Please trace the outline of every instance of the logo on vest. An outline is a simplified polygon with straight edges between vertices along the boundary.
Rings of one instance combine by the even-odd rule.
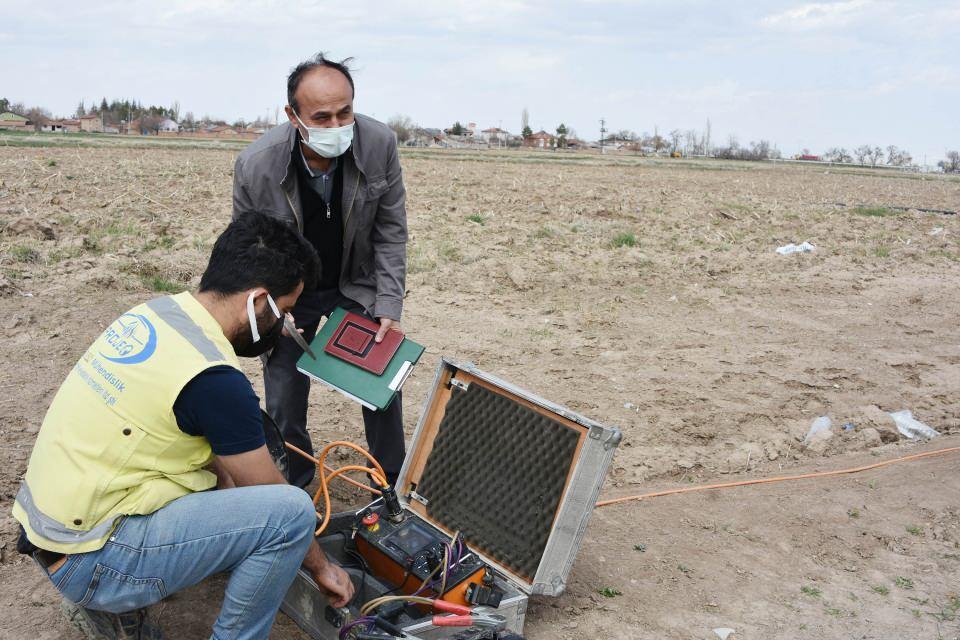
[[[120,364],[135,364],[143,362],[150,358],[156,350],[157,342],[157,336],[155,328],[145,316],[139,314],[127,313],[118,318],[104,333],[101,342],[101,346],[105,351],[99,351],[100,356],[109,361]]]

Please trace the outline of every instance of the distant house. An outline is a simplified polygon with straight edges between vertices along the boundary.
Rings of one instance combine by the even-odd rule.
[[[46,132],[65,132],[65,126],[63,120],[49,120],[41,126],[41,131]]]
[[[476,129],[476,123],[469,123],[466,125],[461,125],[461,133],[457,135],[462,138],[474,137],[474,133]],[[453,127],[449,127],[451,128],[444,129],[443,133],[449,136],[455,135],[453,132]]]
[[[84,132],[103,132],[103,123],[100,115],[86,115],[78,118],[80,125],[80,130]]]
[[[222,125],[217,125],[219,126],[214,126],[208,129],[208,132],[214,134],[218,136],[225,136],[237,135],[238,132],[233,128],[228,126]]]
[[[798,158],[799,160],[810,161],[820,161],[821,157],[817,155],[807,154],[801,154]]]
[[[179,124],[175,121],[169,118],[165,118],[159,125],[158,130],[160,132],[178,132],[180,128]]]
[[[480,132],[479,136],[484,142],[491,143],[507,143],[512,137],[509,132],[498,127],[494,127],[485,129]]]
[[[27,130],[32,124],[27,118],[10,112],[3,113],[0,113],[0,129],[13,130]]]
[[[555,136],[542,130],[524,139],[523,145],[527,147],[542,148],[551,148],[555,147]]]

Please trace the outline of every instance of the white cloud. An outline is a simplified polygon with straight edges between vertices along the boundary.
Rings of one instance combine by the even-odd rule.
[[[773,28],[795,30],[830,29],[847,26],[864,14],[866,10],[879,4],[870,0],[845,0],[840,2],[826,3],[807,3],[796,8],[763,17],[759,22],[764,26]]]

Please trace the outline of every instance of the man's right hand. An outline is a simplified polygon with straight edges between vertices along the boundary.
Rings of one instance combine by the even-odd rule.
[[[352,581],[345,570],[331,562],[327,561],[317,570],[312,572],[314,580],[325,593],[331,605],[335,608],[345,607],[351,600],[355,590]]]

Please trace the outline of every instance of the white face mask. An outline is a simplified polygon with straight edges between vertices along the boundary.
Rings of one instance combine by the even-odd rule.
[[[294,110],[294,115],[308,135],[302,141],[312,150],[322,157],[327,158],[335,158],[344,154],[353,142],[354,123],[340,127],[331,128],[307,127]]]

